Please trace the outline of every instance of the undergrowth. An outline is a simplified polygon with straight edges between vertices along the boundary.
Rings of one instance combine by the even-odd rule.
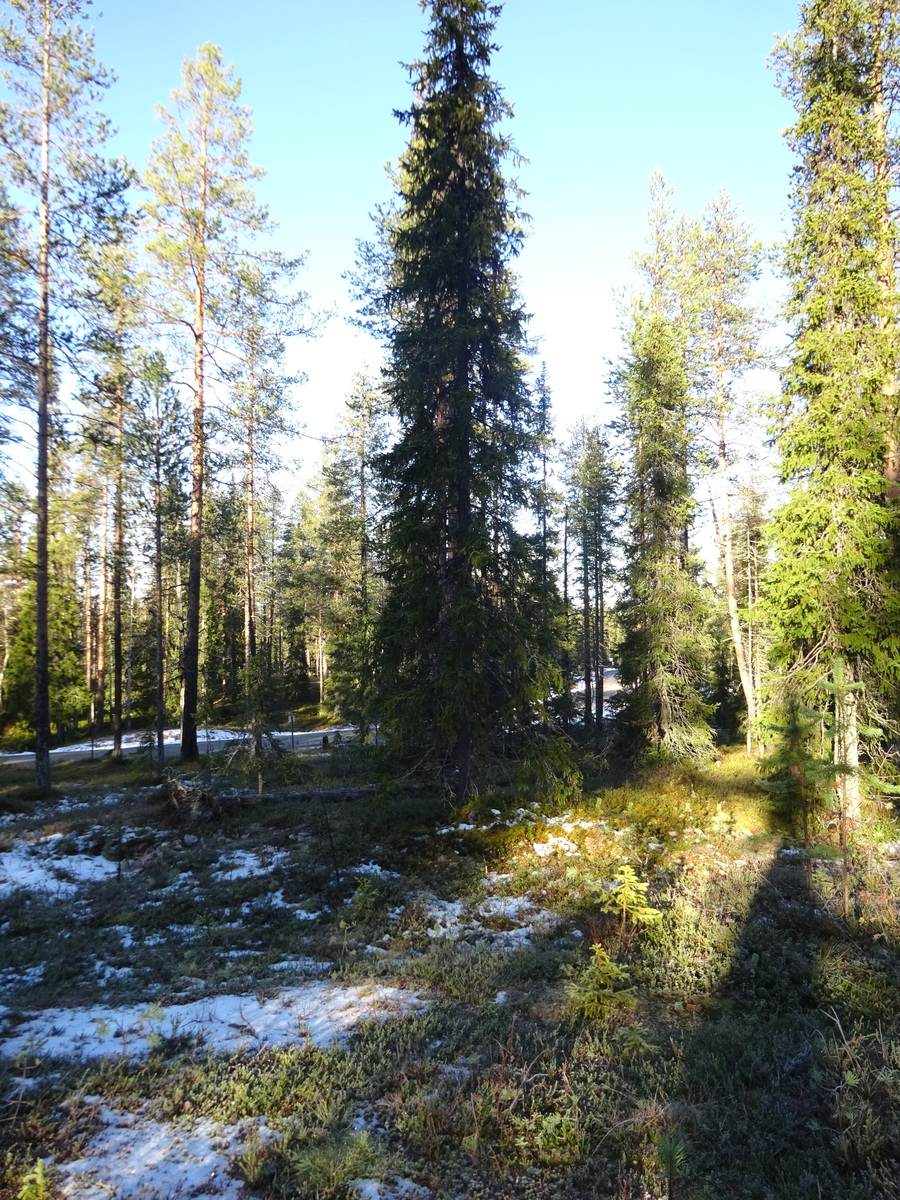
[[[85,808],[37,808],[7,787],[7,848],[19,837],[56,837],[55,848],[126,863],[120,874],[92,885],[83,907],[61,907],[20,891],[4,900],[0,969],[10,1030],[33,1008],[104,1001],[165,1003],[229,990],[272,996],[287,980],[277,969],[297,956],[323,962],[336,982],[380,981],[419,990],[428,1007],[395,1019],[361,1025],[348,1043],[316,1048],[308,1040],[229,1055],[213,1054],[197,1038],[168,1038],[143,1058],[122,1054],[97,1062],[49,1061],[39,1047],[4,1066],[0,1200],[35,1194],[54,1164],[78,1159],[97,1129],[95,1096],[110,1106],[174,1122],[248,1123],[229,1169],[258,1197],[345,1200],[355,1179],[413,1181],[439,1199],[503,1197],[525,1200],[719,1200],[898,1200],[900,1140],[900,935],[896,822],[885,808],[861,833],[851,859],[852,906],[845,913],[827,823],[819,830],[810,873],[783,812],[756,787],[753,763],[731,750],[706,769],[661,768],[627,781],[600,780],[579,802],[549,810],[500,789],[455,813],[439,795],[386,789],[344,802],[278,800],[220,812],[186,831],[138,784],[112,809],[101,806],[107,779],[85,771],[70,782]],[[336,773],[365,782],[366,766],[329,757],[304,768],[305,787],[328,786]],[[222,868],[238,853],[254,854],[260,873],[244,879]],[[316,914],[300,922],[290,905]]]

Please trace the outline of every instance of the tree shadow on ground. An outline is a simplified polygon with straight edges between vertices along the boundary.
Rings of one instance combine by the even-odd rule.
[[[684,1164],[668,1200],[719,1200],[727,1196],[752,1200],[896,1200],[900,1195],[900,1016],[898,961],[879,941],[835,918],[810,888],[800,856],[782,850],[762,877],[735,945],[729,970],[681,1045],[680,1088],[668,1109],[673,1141],[684,1149]]]

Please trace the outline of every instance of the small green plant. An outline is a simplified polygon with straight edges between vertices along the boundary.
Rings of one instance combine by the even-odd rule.
[[[357,1135],[338,1134],[318,1144],[286,1148],[283,1152],[283,1165],[291,1181],[313,1191],[318,1200],[328,1200],[343,1194],[347,1183],[356,1177],[370,1177],[381,1171],[384,1166],[381,1154],[373,1144],[367,1133]]]
[[[619,914],[621,919],[621,931],[623,935],[628,919],[634,924],[648,926],[658,923],[662,917],[662,912],[647,903],[647,882],[639,880],[633,868],[626,864],[620,867],[618,874],[613,883],[613,889],[599,901],[599,906],[602,910]]]
[[[657,1133],[654,1137],[655,1148],[659,1163],[666,1177],[667,1185],[667,1200],[675,1200],[675,1180],[682,1174],[686,1155],[686,1148],[683,1139],[674,1134],[668,1133]]]
[[[350,901],[349,905],[356,920],[366,920],[371,917],[381,897],[380,889],[370,876],[364,875],[359,880]]]
[[[43,1159],[38,1159],[32,1169],[23,1176],[22,1185],[17,1194],[17,1200],[52,1200],[52,1192],[49,1178],[45,1171]]]
[[[580,979],[574,980],[567,986],[567,994],[575,1009],[590,1018],[602,1018],[610,1015],[614,1010],[633,1007],[636,1002],[632,988],[615,989],[620,985],[628,983],[630,978],[626,969],[613,961],[600,943],[594,943],[591,948],[592,961]]]

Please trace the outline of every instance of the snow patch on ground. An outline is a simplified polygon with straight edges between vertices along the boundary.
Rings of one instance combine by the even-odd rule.
[[[350,874],[363,875],[382,879],[395,878],[401,878],[397,872],[390,871],[375,863],[370,862],[362,864],[351,869]]]
[[[539,857],[547,857],[555,853],[560,853],[567,857],[581,856],[578,847],[570,839],[560,836],[549,835],[547,842],[533,842],[534,853]]]
[[[378,1181],[357,1179],[351,1184],[359,1200],[425,1200],[432,1195],[431,1190],[406,1179],[398,1178],[391,1184]]]
[[[430,898],[425,903],[425,911],[428,919],[434,923],[427,929],[428,937],[434,939],[442,938],[485,944],[498,951],[511,951],[529,946],[533,937],[550,931],[560,924],[561,919],[557,913],[539,908],[528,896],[513,897],[485,897],[469,916],[465,915],[466,906],[463,900],[450,901]],[[504,929],[490,928],[484,921],[507,920],[512,927]]]
[[[341,987],[320,982],[313,982],[280,991],[275,997],[260,1000],[256,995],[221,995],[181,1004],[44,1010],[27,1016],[4,1041],[0,1052],[8,1058],[24,1052],[48,1057],[87,1058],[115,1056],[144,1057],[159,1039],[180,1035],[201,1036],[211,1050],[229,1052],[308,1040],[318,1047],[349,1034],[361,1021],[399,1016],[425,1004],[420,995],[401,988],[371,985]]]
[[[211,876],[216,881],[232,881],[262,876],[270,873],[291,860],[287,851],[261,850],[256,851],[234,850],[222,856]]]
[[[242,1200],[247,1194],[243,1184],[227,1175],[231,1160],[238,1155],[253,1123],[219,1126],[208,1120],[175,1123],[155,1120],[145,1112],[119,1113],[102,1104],[99,1113],[105,1127],[89,1141],[81,1159],[57,1164],[60,1197],[66,1200],[122,1200],[133,1197],[215,1197],[221,1200]]]
[[[0,854],[0,897],[7,897],[19,889],[43,894],[60,899],[73,898],[78,892],[82,884],[108,879],[117,874],[118,865],[102,857],[79,854],[60,856],[52,855],[53,840],[45,839],[40,842],[19,842],[10,849]]]

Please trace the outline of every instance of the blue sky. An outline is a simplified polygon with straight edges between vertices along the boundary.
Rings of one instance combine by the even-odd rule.
[[[796,4],[788,0],[508,0],[495,34],[499,48],[491,69],[516,111],[510,130],[527,163],[519,171],[533,228],[518,266],[533,333],[542,339],[537,356],[546,360],[560,425],[600,411],[608,360],[618,352],[613,291],[629,281],[629,256],[643,239],[648,175],[658,167],[675,187],[678,206],[696,214],[723,185],[738,200],[764,240],[774,241],[784,230],[791,158],[779,134],[793,117],[766,62],[776,36],[795,28]],[[280,224],[279,244],[287,253],[310,252],[304,282],[314,307],[352,310],[341,275],[353,265],[355,240],[371,236],[370,212],[390,194],[384,168],[404,147],[404,131],[392,114],[408,102],[407,76],[399,64],[420,54],[426,18],[414,0],[133,0],[107,0],[96,20],[96,52],[119,76],[105,107],[120,131],[115,148],[142,165],[157,130],[152,108],[178,84],[182,59],[204,41],[218,43],[244,83],[243,100],[256,112],[252,157],[269,172],[259,191]],[[312,434],[327,432],[359,362],[377,360],[378,351],[336,317],[316,343],[295,345],[292,362],[310,378],[297,394],[299,413]]]

